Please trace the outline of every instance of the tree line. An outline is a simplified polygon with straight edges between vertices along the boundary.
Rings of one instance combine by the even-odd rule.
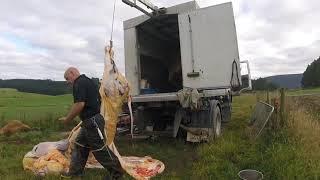
[[[315,60],[310,64],[309,64],[303,74],[301,82],[302,87],[305,88],[320,87],[320,57],[317,57],[319,58]],[[259,78],[257,79],[252,81],[253,90],[274,90],[279,88],[279,86],[278,85],[273,83],[265,78]]]
[[[68,94],[72,93],[72,86],[68,85],[66,81],[54,81],[49,79],[45,80],[25,79],[19,79],[1,80],[0,78],[0,88],[11,88],[16,89],[21,92],[35,93],[39,94],[52,95],[59,95]],[[99,87],[99,79],[97,78],[90,78],[96,83]]]
[[[68,86],[66,82],[64,81],[41,80],[27,79],[19,79],[1,80],[0,78],[0,88],[11,88],[19,90],[17,91],[32,93],[42,94],[49,95],[58,95],[67,94],[72,92],[72,88]]]
[[[319,87],[320,85],[320,56],[319,58],[315,60],[310,64],[307,67],[304,73],[303,74],[302,82],[301,82],[303,87],[305,88],[314,87]]]
[[[49,79],[47,80],[23,79],[19,79],[1,80],[0,78],[0,88],[13,88],[19,90],[17,91],[25,92],[41,94],[52,95],[59,95],[72,93],[72,87],[67,85],[66,81],[53,81]],[[302,87],[306,88],[313,87],[320,87],[320,57],[309,64],[303,74],[302,81],[301,80]],[[253,90],[274,90],[280,87],[265,78],[259,78],[252,81]],[[99,78],[92,78],[98,85],[99,82]]]

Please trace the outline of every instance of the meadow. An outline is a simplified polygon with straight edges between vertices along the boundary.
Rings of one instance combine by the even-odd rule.
[[[280,128],[273,129],[269,124],[258,139],[254,141],[249,138],[247,132],[248,120],[257,100],[257,94],[244,94],[234,98],[231,122],[224,124],[222,137],[208,143],[196,144],[185,143],[182,139],[161,138],[154,140],[130,140],[121,137],[116,139],[116,144],[120,153],[124,155],[131,155],[142,156],[149,155],[164,162],[166,166],[164,173],[153,179],[239,179],[237,174],[240,170],[249,168],[261,171],[264,175],[264,179],[320,179],[320,122],[318,114],[320,96],[316,95],[320,93],[320,89],[315,89],[288,91],[286,118],[286,123]],[[22,167],[22,159],[26,152],[30,151],[37,143],[45,141],[56,141],[65,137],[61,132],[69,131],[77,122],[65,127],[57,119],[65,114],[72,103],[72,95],[50,96],[20,92],[10,89],[0,89],[0,128],[10,120],[17,119],[34,128],[32,131],[19,133],[9,136],[0,135],[0,179],[38,179],[32,173],[24,171]],[[104,170],[88,170],[84,179],[101,179],[104,175]],[[54,175],[43,178],[46,179],[60,179]],[[264,100],[265,96],[260,92],[259,99]],[[310,94],[307,96],[297,96],[304,94]],[[128,175],[124,179],[131,179]],[[277,97],[277,92],[272,95]]]

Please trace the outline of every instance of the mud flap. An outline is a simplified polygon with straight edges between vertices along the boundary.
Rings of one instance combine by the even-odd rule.
[[[199,131],[199,129],[202,133],[198,135],[195,134],[188,131],[187,134],[187,136],[186,141],[189,142],[207,142],[209,141],[208,134],[208,129],[206,128],[194,128],[195,131]]]
[[[177,135],[181,122],[183,116],[183,112],[185,112],[181,109],[178,109],[175,114],[174,122],[173,131],[173,137],[175,138]]]

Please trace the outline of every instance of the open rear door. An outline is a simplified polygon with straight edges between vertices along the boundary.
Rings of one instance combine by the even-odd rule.
[[[188,13],[179,14],[179,22],[180,40],[182,64],[183,84],[184,87],[200,88],[222,88],[231,87],[231,84],[236,83],[241,84],[241,79],[238,48],[236,31],[232,6],[232,2],[195,10]]]

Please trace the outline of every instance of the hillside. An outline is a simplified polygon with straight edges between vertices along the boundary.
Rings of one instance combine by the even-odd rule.
[[[52,95],[59,95],[71,93],[71,88],[67,85],[65,81],[58,81],[46,80],[26,79],[19,79],[1,80],[0,78],[0,88],[11,88],[16,89],[21,92],[35,93],[39,94]]]
[[[66,81],[54,81],[49,79],[47,80],[27,79],[17,79],[1,80],[0,78],[0,88],[7,88],[16,89],[21,92],[35,93],[39,94],[52,95],[57,95],[70,94],[72,91],[71,86],[67,85]],[[97,83],[99,82],[98,78],[91,78]]]
[[[284,75],[279,75],[267,77],[265,79],[270,82],[280,87],[291,89],[293,89],[300,88],[301,86],[302,74],[286,74]]]

